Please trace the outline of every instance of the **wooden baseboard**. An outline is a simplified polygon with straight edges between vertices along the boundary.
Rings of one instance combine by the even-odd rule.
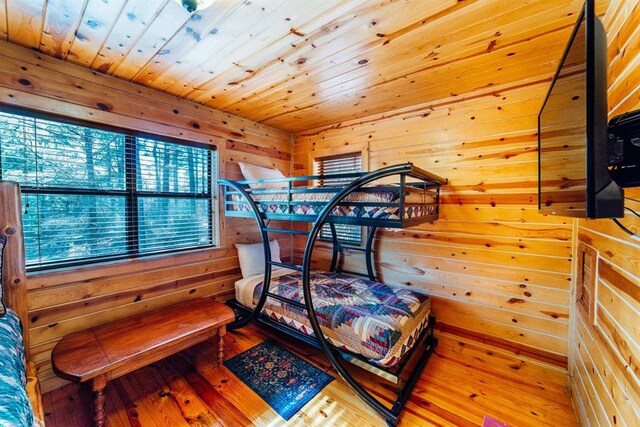
[[[440,322],[437,322],[435,327],[436,331],[444,332],[459,336],[469,340],[475,341],[513,352],[520,355],[551,365],[567,370],[568,368],[568,356],[554,353],[544,350],[528,346],[501,338],[466,329],[456,326]]]

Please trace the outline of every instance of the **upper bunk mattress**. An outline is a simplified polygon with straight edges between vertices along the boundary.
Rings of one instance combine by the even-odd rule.
[[[380,366],[394,367],[414,344],[427,325],[430,311],[430,300],[427,295],[402,287],[389,285],[345,274],[320,271],[311,271],[311,288],[318,321],[327,339],[333,346],[362,355]],[[268,297],[262,313],[277,321],[313,337],[313,332],[305,309]],[[301,273],[282,269],[273,270],[270,288],[270,292],[297,302],[304,303]],[[253,308],[258,302],[262,288],[263,274],[236,281],[236,299],[246,307]]]
[[[252,198],[256,201],[261,212],[281,214],[308,215],[318,215],[326,203],[343,187],[336,186],[334,191],[328,191],[332,186],[312,186],[310,187],[294,187],[291,196],[292,205],[289,213],[289,195],[286,189],[269,189],[270,192],[252,194]],[[331,215],[338,216],[361,217],[383,219],[399,219],[401,192],[399,187],[392,189],[388,186],[372,186],[352,193],[346,196],[343,202],[335,208]],[[417,218],[434,214],[437,208],[435,193],[431,190],[426,190],[407,186],[405,188],[402,202],[406,218]],[[247,202],[230,205],[232,210],[243,211],[252,210]],[[237,193],[231,196],[231,201],[240,202],[244,201],[243,197]]]

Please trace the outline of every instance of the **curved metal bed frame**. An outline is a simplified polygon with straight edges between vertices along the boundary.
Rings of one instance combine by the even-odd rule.
[[[414,370],[405,383],[403,378],[391,375],[386,377],[395,379],[398,384],[397,398],[392,407],[388,408],[356,381],[352,375],[345,369],[338,357],[354,362],[358,366],[363,367],[364,358],[344,352],[331,346],[323,333],[318,321],[313,304],[310,275],[312,254],[321,230],[335,208],[341,204],[348,195],[374,181],[396,175],[400,175],[400,191],[404,191],[407,176],[423,181],[424,185],[439,188],[446,180],[415,167],[410,163],[386,167],[369,173],[347,174],[356,179],[341,189],[328,201],[317,215],[310,232],[270,228],[269,221],[245,187],[246,181],[219,180],[219,184],[233,189],[244,198],[249,205],[260,231],[265,255],[265,268],[262,292],[255,308],[228,326],[230,329],[242,327],[257,319],[265,304],[267,297],[284,300],[281,296],[270,293],[271,267],[276,266],[284,267],[301,272],[304,298],[304,304],[286,299],[287,303],[306,309],[315,338],[293,333],[297,337],[321,349],[333,367],[355,392],[369,405],[381,414],[389,425],[396,425],[400,414],[410,395],[411,391],[428,359],[437,344],[437,340],[433,336],[433,325],[435,319],[430,319],[430,325],[416,342],[414,347],[425,345],[424,351],[415,363],[411,363]],[[269,232],[307,236],[302,266],[289,265],[272,261],[269,240]],[[333,220],[328,223],[331,231],[333,248],[330,271],[337,271],[338,259],[342,249],[359,250],[365,252],[367,276],[371,281],[376,278],[373,266],[372,245],[377,226],[385,226],[384,220],[376,222],[372,225],[368,224],[368,234],[364,248],[341,244],[338,240]],[[312,180],[318,177],[289,178],[289,193],[291,190],[291,180]],[[375,368],[371,371],[385,377],[384,369]],[[293,332],[268,322],[271,326],[288,333]],[[401,217],[404,210],[401,199],[400,205]],[[344,271],[350,274],[366,275],[356,272]],[[278,180],[264,180],[254,182],[269,182]],[[391,225],[397,227],[397,222]]]

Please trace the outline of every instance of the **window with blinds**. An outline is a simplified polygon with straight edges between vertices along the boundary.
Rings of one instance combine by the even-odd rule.
[[[362,157],[360,153],[352,153],[346,155],[317,159],[314,162],[314,175],[327,175],[345,173],[362,172]],[[341,224],[335,224],[337,238],[340,243],[353,244],[360,245],[362,240],[362,227],[353,225]],[[320,186],[343,185],[351,182],[354,178],[329,178],[317,180]],[[320,239],[327,240],[332,240],[332,233],[329,225],[325,224],[320,233]]]
[[[57,267],[216,245],[216,205],[214,199],[217,161],[216,152],[208,148],[186,145],[27,116],[0,112],[0,179],[19,182],[22,190],[26,259],[29,270]]]

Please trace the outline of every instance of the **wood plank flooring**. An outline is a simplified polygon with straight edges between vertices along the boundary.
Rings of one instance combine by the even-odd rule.
[[[282,426],[384,426],[383,420],[356,396],[344,382],[338,379],[330,384],[287,422],[225,368],[216,367],[216,350],[211,342],[206,342],[109,383],[107,387],[107,417],[109,426]],[[418,383],[401,419],[400,426],[481,426],[486,414],[512,426],[573,426],[577,424],[566,383],[567,377],[564,371],[507,351],[441,331],[438,335],[440,343]],[[77,384],[70,384],[43,396],[47,427],[91,426],[91,411],[89,390]],[[239,331],[228,333],[226,341],[226,358],[231,357],[267,339],[272,339],[335,376],[321,352],[263,328],[250,326]],[[355,374],[364,379],[374,395],[388,398],[392,387],[388,384],[361,371]]]

